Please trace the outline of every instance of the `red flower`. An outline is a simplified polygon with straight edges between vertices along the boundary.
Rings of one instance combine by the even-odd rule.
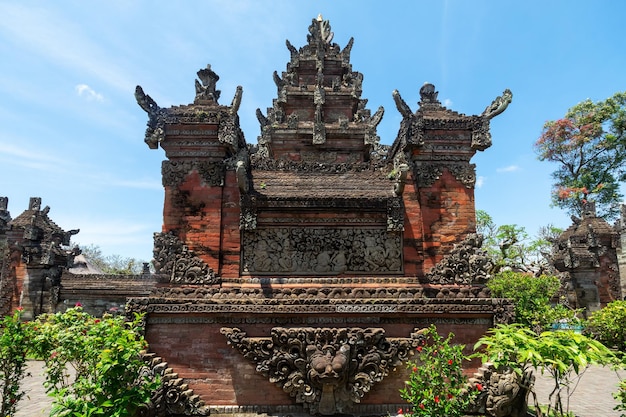
[[[422,350],[422,346],[418,346],[417,349],[418,352],[421,352]]]
[[[415,365],[412,369],[413,372],[417,372],[417,368],[418,369]]]
[[[439,403],[440,401],[440,399],[438,395],[437,394],[434,398],[435,403]]]
[[[402,407],[401,409],[400,407],[397,411],[398,416],[399,415],[402,415],[403,413]]]
[[[25,309],[21,306],[19,306],[15,309],[18,311],[22,311]]]
[[[483,389],[483,385],[479,383],[478,382],[475,386],[478,391],[482,391]]]
[[[448,364],[451,365],[453,364],[453,360],[451,358],[449,361],[448,359]]]
[[[53,360],[58,354],[59,353],[55,351],[54,350],[50,356]]]
[[[75,307],[82,307],[82,303],[78,302],[76,302],[75,305]]]
[[[425,407],[423,403],[420,403],[419,406],[420,409],[424,409]]]
[[[95,319],[94,322],[96,324],[100,323],[101,320],[99,319]]]

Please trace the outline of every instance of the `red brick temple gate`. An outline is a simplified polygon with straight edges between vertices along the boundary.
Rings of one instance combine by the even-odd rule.
[[[292,57],[283,74],[273,73],[278,95],[266,112],[256,110],[261,130],[257,145],[248,144],[239,126],[238,110],[243,90],[239,86],[230,105],[219,105],[218,76],[209,67],[199,71],[194,103],[162,109],[137,86],[136,99],[149,116],[146,141],[151,149],[163,148],[167,159],[161,167],[165,192],[163,232],[155,235],[155,264],[159,279],[149,296],[129,299],[129,311],[146,312],[146,335],[152,351],[177,373],[178,394],[189,388],[208,406],[178,410],[180,415],[231,414],[342,414],[365,415],[394,413],[401,401],[398,391],[405,379],[404,364],[418,340],[416,330],[435,324],[441,333],[455,332],[457,342],[472,345],[490,326],[510,320],[513,307],[503,300],[493,299],[484,285],[490,265],[475,233],[475,166],[469,162],[476,151],[490,147],[489,122],[511,102],[510,90],[494,100],[480,115],[468,116],[443,108],[431,83],[421,87],[419,108],[414,112],[395,91],[394,98],[402,119],[397,138],[391,146],[380,145],[376,129],[384,113],[382,106],[372,114],[361,94],[363,75],[351,69],[352,38],[343,49],[333,41],[328,21],[313,19],[305,45],[298,49],[286,41]]]

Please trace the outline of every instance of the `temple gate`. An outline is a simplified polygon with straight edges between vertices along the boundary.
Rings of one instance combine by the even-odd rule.
[[[230,105],[219,104],[218,76],[209,66],[197,73],[195,102],[163,109],[138,85],[135,98],[149,116],[145,140],[149,147],[166,151],[161,173],[165,191],[163,232],[155,234],[154,259],[158,281],[148,296],[129,299],[129,311],[146,312],[146,335],[152,351],[177,373],[176,398],[180,415],[261,413],[278,414],[392,414],[402,402],[398,392],[405,378],[404,363],[418,343],[417,331],[434,323],[442,333],[455,332],[457,342],[472,345],[490,326],[510,320],[513,306],[502,300],[492,299],[485,285],[490,265],[475,231],[474,187],[476,176],[472,156],[490,146],[489,121],[505,109],[513,97],[508,89],[479,115],[468,116],[443,108],[432,83],[421,87],[419,108],[414,112],[397,91],[392,94],[402,118],[397,137],[391,146],[380,145],[376,129],[384,114],[382,106],[372,113],[362,95],[363,74],[353,71],[350,60],[353,38],[342,48],[333,42],[329,22],[319,18],[312,21],[305,46],[297,48],[287,41],[291,57],[285,72],[273,74],[278,94],[267,111],[256,110],[261,132],[256,145],[247,143],[239,126],[238,111],[244,90],[238,86]]]

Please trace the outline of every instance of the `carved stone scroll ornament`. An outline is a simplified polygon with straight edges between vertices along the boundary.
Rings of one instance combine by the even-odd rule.
[[[152,353],[147,353],[143,352],[141,357],[147,365],[141,375],[152,381],[158,377],[161,381],[160,385],[152,394],[149,402],[140,406],[135,417],[145,417],[206,416],[210,415],[210,410],[204,403],[174,371],[159,357]]]
[[[190,284],[218,284],[220,280],[203,260],[198,257],[181,241],[172,232],[168,233],[154,233],[154,266],[157,274],[167,275],[171,283]]]
[[[490,271],[493,266],[492,262],[486,251],[481,249],[483,238],[477,234],[470,234],[461,242],[453,247],[450,253],[427,274],[422,279],[427,283],[434,284],[459,284],[463,285],[476,284],[484,284],[490,277]]]
[[[236,328],[222,328],[221,332],[227,337],[228,343],[238,350],[245,358],[255,363],[257,371],[281,388],[312,414],[331,415],[348,411],[354,404],[358,403],[373,386],[387,376],[392,369],[406,361],[411,351],[424,342],[421,335],[416,332],[407,338],[387,338],[382,328],[288,328],[276,327],[271,330],[271,337],[246,337],[246,333]]]

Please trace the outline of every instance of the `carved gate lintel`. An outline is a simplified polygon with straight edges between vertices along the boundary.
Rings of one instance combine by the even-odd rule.
[[[256,370],[285,391],[312,414],[330,415],[345,412],[361,400],[373,385],[381,381],[395,367],[408,360],[409,354],[418,346],[423,343],[423,337],[416,331],[406,338],[387,338],[383,328],[290,328],[276,327],[271,330],[271,337],[247,337],[245,332],[237,328],[222,328],[221,333],[225,335],[229,344],[235,348],[247,359],[256,364]]]

